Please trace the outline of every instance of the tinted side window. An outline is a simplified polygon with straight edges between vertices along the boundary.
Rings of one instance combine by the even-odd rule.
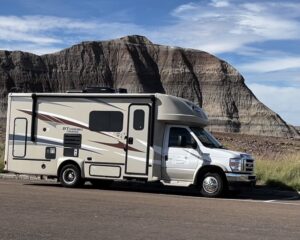
[[[92,111],[91,113],[90,111],[89,122],[89,129],[93,131],[98,131],[117,132],[121,132],[123,128],[123,114],[122,112],[114,111]]]
[[[144,128],[145,112],[142,110],[135,110],[134,113],[134,117],[133,128],[136,130],[143,130]]]
[[[178,143],[178,137],[181,136],[185,137],[186,138],[186,142],[188,146],[191,146],[192,144],[192,137],[188,130],[184,128],[175,128],[175,127],[170,129],[169,140],[169,147],[181,147]]]

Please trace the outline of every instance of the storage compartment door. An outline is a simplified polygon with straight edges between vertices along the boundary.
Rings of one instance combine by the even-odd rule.
[[[12,154],[13,152],[13,157],[25,157],[26,153],[27,134],[27,119],[25,118],[15,118],[14,123],[13,143],[13,147]]]

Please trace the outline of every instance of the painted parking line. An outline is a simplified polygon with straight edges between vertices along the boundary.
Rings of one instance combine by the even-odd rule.
[[[288,205],[299,206],[300,208],[300,200],[299,196],[296,196],[288,198],[283,199],[269,200],[262,200],[244,199],[225,199],[219,198],[213,200],[221,201],[225,201],[242,202],[256,203],[271,204]],[[285,202],[288,201],[296,200],[299,199],[299,201],[295,202]],[[204,199],[211,200],[211,198],[201,198]]]
[[[299,199],[299,196],[292,196],[294,197],[290,197],[281,199],[277,199],[264,201],[264,202],[268,203],[280,201],[284,201],[295,200]]]
[[[199,199],[203,200],[207,200],[211,201],[213,200],[218,201],[222,201],[241,202],[255,203],[270,204],[277,204],[288,205],[299,206],[300,208],[300,195],[298,196],[294,196],[286,198],[277,199],[267,200],[262,200],[246,199],[226,198],[213,198],[199,197],[191,196],[177,195],[176,198],[195,199],[199,198]],[[174,197],[174,195],[170,195],[163,193],[155,193],[156,196],[161,195],[159,196],[163,196]],[[287,201],[297,201],[295,202],[285,202]],[[152,193],[147,193],[152,195],[154,194]],[[296,200],[298,199],[299,201]]]
[[[300,208],[300,203],[285,202],[281,201],[275,201],[270,203],[274,204],[285,205],[299,206]]]

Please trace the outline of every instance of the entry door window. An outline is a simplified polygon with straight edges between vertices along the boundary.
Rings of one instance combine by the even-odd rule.
[[[139,109],[134,111],[134,117],[133,128],[138,131],[140,131],[144,129],[145,115],[145,114],[144,110],[141,110]]]

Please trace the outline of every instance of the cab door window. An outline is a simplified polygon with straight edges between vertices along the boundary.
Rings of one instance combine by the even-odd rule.
[[[189,131],[185,128],[173,127],[171,129],[170,127],[169,140],[169,147],[174,147],[187,148],[191,148],[195,143],[195,142]]]

